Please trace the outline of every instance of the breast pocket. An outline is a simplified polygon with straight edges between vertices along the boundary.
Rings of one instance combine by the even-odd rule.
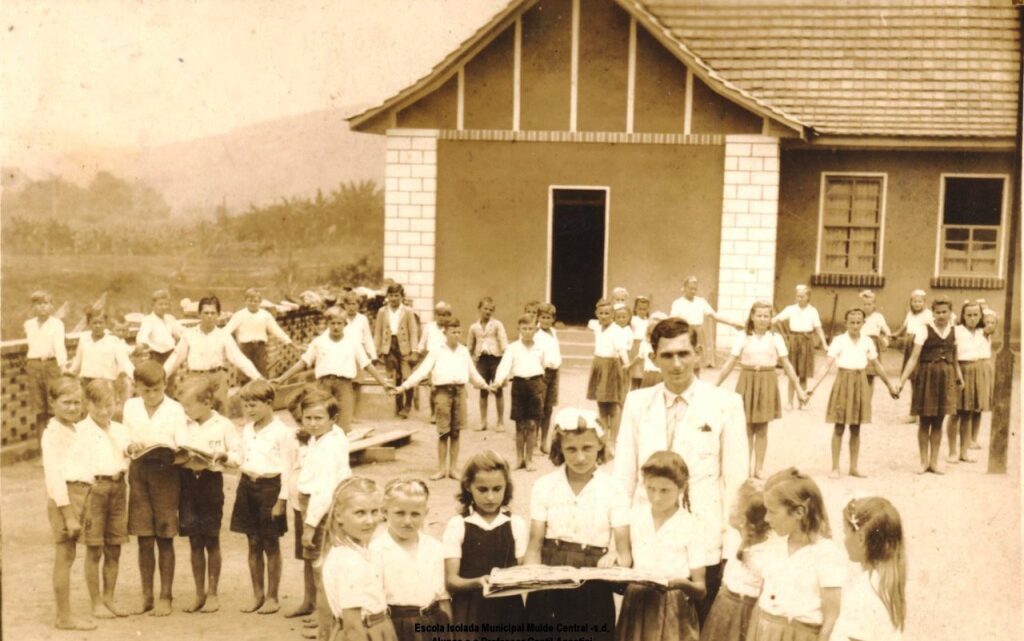
[[[686,451],[689,456],[683,455],[689,468],[691,479],[699,479],[717,476],[719,468],[720,438],[720,433],[712,427],[707,432],[701,428],[705,425],[701,424],[687,434],[686,443]]]

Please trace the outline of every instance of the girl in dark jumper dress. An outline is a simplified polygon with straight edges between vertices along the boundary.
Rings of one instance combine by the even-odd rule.
[[[508,463],[492,450],[474,455],[467,463],[461,481],[461,488],[457,498],[462,506],[462,514],[450,520],[443,535],[447,589],[452,596],[453,624],[519,624],[524,622],[522,597],[484,598],[483,589],[491,569],[516,566],[525,553],[528,537],[527,525],[520,517],[508,514],[507,507],[512,497],[512,485]]]
[[[935,297],[932,303],[933,320],[918,330],[913,339],[913,350],[900,378],[898,389],[902,388],[907,380],[914,374],[911,408],[911,415],[919,418],[918,441],[921,465],[919,473],[931,472],[942,475],[938,461],[942,437],[942,427],[946,416],[956,416],[959,397],[958,389],[964,385],[957,357],[955,333],[950,321],[952,303],[946,296]]]

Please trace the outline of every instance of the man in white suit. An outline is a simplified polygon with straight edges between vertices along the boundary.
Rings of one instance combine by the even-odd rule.
[[[690,472],[689,492],[692,512],[700,521],[705,533],[709,565],[706,570],[707,598],[697,607],[702,623],[721,584],[723,535],[728,525],[730,510],[738,489],[748,476],[748,448],[743,404],[739,394],[721,389],[697,379],[694,370],[702,358],[689,323],[679,318],[668,318],[658,323],[652,332],[651,341],[656,363],[663,374],[663,383],[629,392],[624,406],[614,462],[614,474],[635,503],[647,501],[639,470],[652,453],[669,449],[682,456]]]

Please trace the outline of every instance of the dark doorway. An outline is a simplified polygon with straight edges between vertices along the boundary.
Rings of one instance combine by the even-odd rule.
[[[593,315],[594,303],[603,296],[604,274],[607,191],[602,189],[553,189],[552,196],[550,297],[557,310],[559,320],[570,325],[584,325]]]

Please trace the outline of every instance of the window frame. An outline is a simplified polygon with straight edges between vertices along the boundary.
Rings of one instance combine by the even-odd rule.
[[[998,173],[982,173],[944,172],[939,175],[939,194],[937,211],[936,248],[933,274],[934,278],[947,277],[1003,278],[1005,268],[1007,241],[1007,214],[1009,210],[1010,185],[1010,174]],[[946,226],[944,220],[945,195],[947,178],[998,179],[1002,181],[1002,193],[1000,217],[1000,223],[997,227],[997,251],[996,269],[995,273],[959,272],[943,271],[944,230]],[[968,227],[972,229],[979,227],[990,227],[986,225],[975,226],[951,225],[953,227]]]
[[[815,274],[836,274],[884,277],[884,249],[887,209],[888,172],[858,171],[823,171],[820,176],[818,229],[816,249]],[[879,226],[877,268],[875,272],[830,271],[822,269],[824,232],[824,215],[826,206],[827,186],[830,177],[881,179],[881,192]]]

